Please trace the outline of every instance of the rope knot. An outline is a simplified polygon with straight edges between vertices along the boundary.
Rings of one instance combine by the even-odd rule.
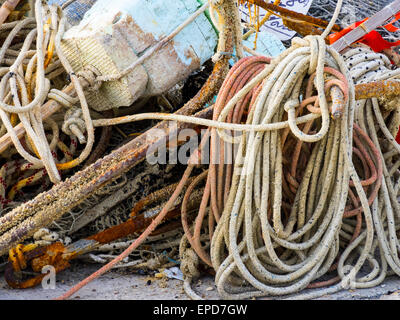
[[[230,58],[234,56],[233,52],[226,52],[222,51],[218,51],[213,55],[212,59],[213,63],[215,63],[219,61],[220,60],[225,57],[229,57]]]
[[[292,46],[297,47],[304,47],[309,46],[309,41],[306,40],[307,37],[304,38],[294,37],[291,42]]]
[[[67,111],[64,118],[64,122],[62,126],[62,131],[66,134],[70,136],[76,136],[81,144],[82,144],[86,143],[86,139],[84,135],[84,132],[86,132],[86,127],[85,122],[82,118],[82,110],[77,108],[72,108],[68,110]]]
[[[59,234],[55,232],[51,232],[49,229],[45,228],[42,228],[35,232],[33,236],[34,242],[37,245],[42,246],[49,245],[54,242],[58,241],[60,239]]]
[[[101,75],[100,71],[95,67],[92,65],[86,65],[82,70],[77,73],[77,76],[84,80],[88,83],[88,90],[93,91],[98,91],[102,85],[102,81],[98,79]]]
[[[180,268],[183,274],[187,277],[193,278],[197,278],[201,275],[198,269],[199,265],[199,259],[196,253],[193,249],[189,248],[186,248],[183,253],[183,257],[181,259],[181,264]]]
[[[198,269],[200,263],[199,258],[195,251],[190,247],[190,244],[186,235],[183,235],[180,244],[179,250],[180,262],[181,260],[180,268],[185,277],[190,278],[197,278],[201,275]]]

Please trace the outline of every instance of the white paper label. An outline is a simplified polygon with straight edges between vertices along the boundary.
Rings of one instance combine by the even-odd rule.
[[[275,15],[271,15],[269,19],[260,29],[261,30],[275,34],[281,41],[289,40],[295,36],[296,32],[289,29],[284,26],[282,20]],[[281,0],[280,5],[281,7],[304,14],[307,14],[313,0]],[[240,10],[242,15],[242,19],[247,22],[250,22],[249,11],[248,6],[250,5],[246,3],[245,5],[240,6]],[[260,15],[259,19],[262,20],[265,15],[266,15],[267,11],[260,7]],[[273,3],[275,0],[266,0],[266,2]],[[254,10],[254,5],[252,8],[252,13]]]

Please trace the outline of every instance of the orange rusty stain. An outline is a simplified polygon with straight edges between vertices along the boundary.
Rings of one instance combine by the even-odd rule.
[[[40,248],[40,254],[31,260],[30,264],[33,271],[41,274],[34,277],[24,280],[15,279],[15,274],[19,272],[20,268],[15,269],[14,264],[10,263],[6,271],[6,280],[9,285],[14,288],[24,289],[33,287],[40,284],[45,275],[41,273],[45,266],[53,266],[56,273],[64,270],[70,266],[69,261],[75,258],[83,252],[81,251],[71,251],[60,242],[56,242],[48,246]],[[93,236],[87,238],[87,240],[93,240],[99,244],[105,244],[133,234],[142,231],[152,223],[153,217],[147,218],[142,214],[130,218],[124,223],[108,229]],[[154,231],[153,235],[158,234],[175,229],[180,225],[180,221],[177,221],[160,228]],[[163,222],[179,217],[181,213],[180,207],[176,207],[168,212]]]
[[[13,264],[11,263],[6,267],[5,278],[8,284],[13,288],[26,289],[40,284],[46,274],[42,274],[43,267],[51,265],[55,268],[56,273],[61,271],[69,267],[69,262],[68,264],[69,257],[63,255],[66,248],[59,242],[58,242],[51,245],[33,250],[24,254],[28,257],[24,257],[23,259],[26,265],[30,258],[31,259],[30,263],[32,270],[40,274],[34,277],[24,280],[20,279],[20,277],[15,277],[16,274],[21,276],[20,270],[16,270]]]
[[[388,80],[386,81],[378,81],[365,84],[360,84],[356,85],[355,90],[356,100],[367,99],[377,97],[385,97],[389,98],[391,97],[400,95],[400,81],[392,80]]]
[[[94,240],[102,244],[108,243],[115,240],[126,237],[134,233],[142,231],[150,225],[153,220],[153,217],[146,218],[143,214],[141,215],[136,215],[130,218],[125,222],[119,225],[110,228],[106,230],[95,235],[91,236],[86,239],[90,240]],[[175,218],[180,216],[180,208],[176,208],[169,211],[164,220],[165,221]]]
[[[45,255],[39,257],[32,260],[31,265],[33,271],[37,272],[41,272],[44,266],[50,265],[55,266],[65,262],[65,257],[62,255],[65,253],[66,249],[64,245],[60,242],[55,242],[47,247]]]

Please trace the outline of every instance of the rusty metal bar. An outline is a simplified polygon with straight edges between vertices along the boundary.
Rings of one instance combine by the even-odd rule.
[[[329,22],[326,21],[321,19],[316,18],[287,9],[270,3],[268,3],[262,0],[245,0],[250,4],[256,5],[266,10],[273,11],[279,13],[280,15],[309,23],[319,27],[324,28],[328,26]],[[340,31],[341,29],[340,25],[335,24],[333,28],[333,31]]]

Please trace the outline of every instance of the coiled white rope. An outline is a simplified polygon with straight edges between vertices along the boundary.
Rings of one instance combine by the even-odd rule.
[[[330,122],[329,108],[324,89],[324,66],[328,63],[348,77],[348,72],[343,60],[336,52],[326,47],[322,37],[307,37],[303,40],[295,39],[291,48],[274,60],[275,67],[265,77],[263,88],[247,122],[254,125],[280,121],[286,110],[288,114],[291,131],[301,141],[318,143],[313,150],[303,179],[296,196],[287,225],[284,228],[281,220],[282,190],[282,145],[279,131],[248,133],[243,135],[235,165],[232,187],[223,215],[212,240],[211,255],[213,266],[217,271],[216,282],[220,295],[225,298],[247,298],[256,296],[289,294],[303,289],[313,280],[319,278],[327,272],[338,252],[338,240],[341,223],[347,197],[350,174],[354,174],[351,169],[352,137],[352,114],[354,110],[354,85],[349,84],[349,99],[341,119]],[[306,135],[299,130],[293,121],[294,107],[299,104],[301,86],[306,76],[316,72],[315,84],[318,92],[322,116],[320,131],[312,135]],[[273,213],[273,225],[268,222],[268,202]],[[286,252],[281,257],[276,251],[277,247],[284,248]]]
[[[310,299],[333,293],[343,289],[351,289],[375,287],[383,282],[387,276],[394,273],[400,276],[399,241],[397,232],[400,228],[400,211],[398,199],[400,183],[399,184],[400,148],[393,136],[397,131],[400,123],[397,114],[397,110],[385,110],[380,105],[378,97],[365,100],[357,101],[355,109],[355,117],[354,122],[365,131],[379,151],[379,155],[382,161],[383,171],[382,182],[377,196],[372,203],[364,204],[363,209],[365,220],[359,235],[354,241],[349,240],[356,227],[354,220],[344,218],[340,232],[341,246],[345,249],[338,262],[338,274],[342,280],[339,284],[326,289],[302,294],[291,297],[288,299]],[[391,62],[385,55],[373,52],[367,47],[360,46],[349,50],[343,55],[353,81],[357,84],[374,81],[391,79],[398,77],[400,73],[399,69],[393,70]],[[363,257],[358,264],[363,265],[366,261],[370,266],[370,272],[358,274],[352,263],[356,257]],[[385,122],[382,110],[386,111],[386,117],[393,127],[390,131]],[[361,186],[358,182],[354,185],[358,190]],[[391,104],[387,101],[383,100],[383,104]],[[392,119],[389,118],[392,111]]]
[[[44,131],[40,108],[47,96],[50,86],[49,80],[45,78],[44,61],[46,47],[50,39],[50,32],[44,33],[44,19],[41,1],[36,1],[35,8],[35,15],[37,27],[31,31],[26,38],[16,60],[10,67],[7,74],[2,77],[0,84],[0,116],[18,152],[29,162],[34,164],[36,168],[45,167],[52,181],[57,183],[61,179],[57,169],[46,137]],[[37,36],[36,43],[36,52],[35,56],[36,66],[36,80],[35,95],[34,99],[30,102],[22,67],[22,62],[28,50],[31,46],[35,36]],[[18,115],[38,154],[39,158],[34,157],[24,150],[14,130],[9,117],[9,113],[14,113]],[[19,30],[32,21],[28,19],[21,21],[15,29],[11,32],[2,48],[2,54],[8,47],[6,44],[10,43]],[[6,103],[9,98],[8,91],[11,96],[14,105]],[[20,91],[21,99],[19,96]]]
[[[352,284],[354,288],[363,288],[375,286],[381,283],[389,273],[389,267],[395,274],[400,275],[399,239],[396,232],[400,229],[400,207],[398,199],[399,189],[399,175],[397,170],[399,167],[400,147],[392,135],[399,127],[399,120],[395,118],[397,111],[392,112],[395,131],[391,133],[386,124],[382,112],[385,108],[381,108],[377,98],[371,99],[358,101],[355,110],[355,121],[370,137],[379,150],[383,165],[383,171],[382,184],[377,197],[371,206],[375,235],[369,253],[369,261],[374,264],[376,275],[368,278],[355,279]],[[400,69],[393,70],[390,62],[385,55],[373,53],[369,48],[358,47],[350,50],[343,55],[352,77],[356,84],[371,81],[385,80],[400,76]],[[344,224],[342,233],[350,232],[355,227],[350,224]],[[380,262],[374,257],[375,249],[379,247],[380,257]],[[347,250],[349,254],[358,247],[355,245]],[[359,246],[365,246],[365,240],[359,239]],[[344,265],[344,256],[340,264]],[[366,228],[364,232],[369,232]]]
[[[87,103],[81,85],[61,50],[60,43],[65,27],[65,18],[61,18],[62,13],[59,7],[43,5],[41,0],[35,0],[35,19],[24,19],[19,22],[4,25],[4,27],[13,27],[0,49],[0,58],[4,57],[7,51],[10,55],[10,46],[14,38],[24,29],[28,28],[29,32],[26,37],[21,48],[14,52],[16,56],[9,68],[1,68],[2,77],[0,83],[0,116],[3,124],[1,132],[3,135],[7,131],[18,153],[27,161],[32,164],[31,169],[39,169],[44,167],[53,183],[58,183],[61,179],[58,169],[63,170],[69,169],[81,163],[90,155],[94,142],[94,130]],[[73,140],[76,135],[82,144],[86,143],[84,150],[76,160],[68,159],[68,163],[57,164],[53,151],[55,146],[61,144],[53,138],[49,144],[44,130],[41,107],[49,99],[54,99],[67,108],[73,108],[79,101],[80,105],[79,113],[70,112],[72,118],[66,117],[63,129]],[[50,80],[66,71],[69,73],[78,96],[77,98],[71,97],[56,89],[50,89]],[[10,119],[12,115],[17,115],[23,125],[28,139],[27,143],[36,154],[36,157],[23,147]],[[51,51],[55,50],[54,57],[46,56],[47,47]],[[87,138],[83,135],[87,132]],[[9,104],[12,99],[13,105]]]

